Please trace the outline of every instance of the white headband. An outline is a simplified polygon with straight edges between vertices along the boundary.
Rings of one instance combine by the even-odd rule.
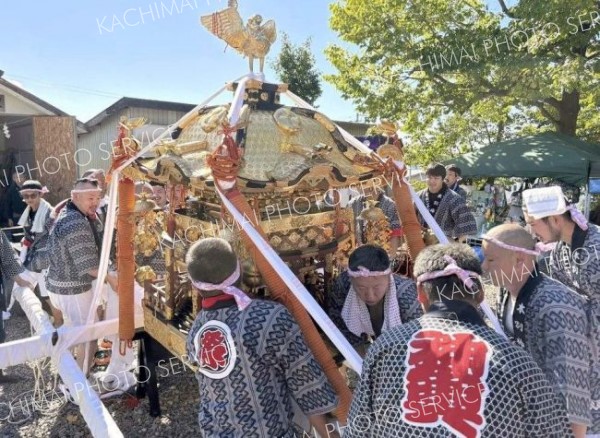
[[[387,275],[391,274],[391,267],[383,271],[371,271],[366,268],[360,265],[355,272],[349,268],[347,270],[349,276],[353,278],[360,277],[371,277],[378,276]]]
[[[208,283],[208,282],[195,281],[190,277],[191,282],[197,289],[205,291],[220,290],[226,294],[233,296],[235,300],[239,310],[243,310],[250,304],[251,300],[244,292],[233,285],[240,277],[240,266],[238,261],[235,271],[227,278],[219,284]]]
[[[96,192],[101,193],[103,189],[99,188],[94,188],[92,189],[75,189],[71,191],[71,196],[73,196],[73,194],[85,193],[92,192]]]

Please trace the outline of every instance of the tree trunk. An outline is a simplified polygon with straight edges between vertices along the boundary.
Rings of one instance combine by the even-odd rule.
[[[577,127],[577,121],[580,110],[580,94],[578,90],[570,92],[563,91],[559,109],[559,113],[558,132],[564,134],[575,136]]]
[[[501,142],[503,139],[504,135],[505,125],[504,121],[500,121],[497,126],[497,129],[496,142]]]

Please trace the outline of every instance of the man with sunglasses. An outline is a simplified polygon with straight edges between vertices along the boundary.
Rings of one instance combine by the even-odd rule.
[[[70,198],[56,220],[49,238],[48,249],[50,261],[46,284],[52,304],[63,312],[65,326],[77,326],[86,324],[93,298],[92,283],[98,274],[101,240],[96,212],[102,191],[96,179],[82,178],[75,183]],[[83,369],[86,348],[86,344],[79,344],[75,349],[79,366]],[[113,289],[117,289],[115,274],[108,273],[107,280]]]
[[[17,223],[24,228],[24,236],[22,240],[21,260],[23,265],[37,282],[39,289],[40,297],[48,302],[56,326],[62,325],[62,314],[49,301],[44,277],[50,263],[47,251],[47,246],[51,222],[49,218],[54,207],[42,197],[49,191],[38,180],[28,180],[23,183],[20,192],[24,202],[27,206]]]

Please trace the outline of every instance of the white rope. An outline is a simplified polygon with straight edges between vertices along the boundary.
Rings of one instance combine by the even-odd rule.
[[[87,326],[61,327],[57,329],[53,328],[51,332],[46,332],[27,338],[0,344],[0,368],[5,368],[28,362],[31,362],[45,357],[52,356],[56,349],[61,349],[66,352],[69,346],[81,343],[93,341],[108,336],[118,334],[118,318],[109,319]],[[135,327],[139,328],[144,326],[143,313],[138,310],[135,315]],[[55,331],[57,335],[57,342],[55,346],[52,345],[52,338]],[[58,363],[58,358],[54,363]]]

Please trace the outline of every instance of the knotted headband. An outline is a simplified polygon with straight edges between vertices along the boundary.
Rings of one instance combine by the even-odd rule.
[[[240,276],[240,264],[238,263],[234,272],[219,284],[207,283],[208,282],[195,281],[190,277],[192,284],[199,290],[209,291],[214,290],[220,290],[226,294],[233,296],[240,311],[245,309],[252,301],[243,291],[233,285],[236,283]]]
[[[479,274],[475,273],[476,272],[466,270],[459,267],[454,259],[448,255],[444,255],[444,260],[449,264],[442,270],[425,273],[417,277],[417,285],[425,281],[431,280],[442,277],[454,275],[458,276],[465,286],[467,288],[473,292],[478,292],[474,287],[473,277],[477,278]]]
[[[387,268],[386,270],[382,271],[372,271],[362,266],[360,266],[354,271],[349,268],[347,270],[349,276],[353,278],[362,277],[373,277],[378,276],[387,275],[391,274],[391,268]]]

